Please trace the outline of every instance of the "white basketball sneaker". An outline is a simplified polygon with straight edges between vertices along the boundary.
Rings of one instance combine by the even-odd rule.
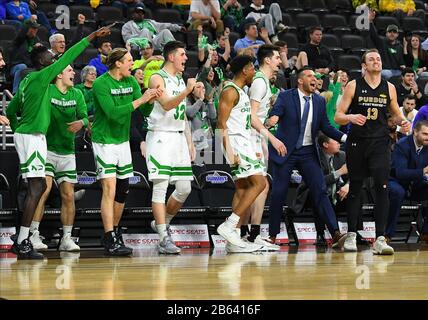
[[[254,241],[254,244],[262,246],[262,251],[278,251],[280,250],[280,246],[270,242],[270,241],[267,240],[262,238],[259,234]]]
[[[71,239],[71,235],[69,234],[67,234],[62,237],[61,242],[59,248],[60,251],[67,251],[69,252],[80,251],[80,247]]]
[[[235,228],[230,222],[226,221],[225,221],[217,228],[217,232],[228,242],[236,246],[241,247],[243,246],[243,241],[240,236],[241,235],[237,233]]]
[[[376,240],[373,246],[372,250],[373,254],[378,255],[393,255],[394,253],[394,249],[390,246],[388,245],[384,236],[379,236]]]
[[[348,232],[343,246],[344,247],[344,251],[349,252],[356,252],[357,250],[356,237],[356,233],[354,232]]]
[[[42,242],[43,238],[40,234],[38,230],[34,230],[29,238],[32,244],[34,249],[37,250],[43,251],[48,249],[48,246]]]

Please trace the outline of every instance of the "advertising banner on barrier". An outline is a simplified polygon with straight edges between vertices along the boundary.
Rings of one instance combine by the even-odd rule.
[[[0,229],[0,250],[8,250],[12,247],[13,243],[13,242],[10,238],[10,236],[14,235],[16,232],[16,228],[14,227],[9,227],[7,228],[3,227],[1,228]]]
[[[317,235],[315,225],[314,223],[294,223],[294,227],[296,232],[299,243],[300,244],[315,244],[316,242],[316,237]]]
[[[177,246],[184,248],[201,248],[210,247],[210,243],[209,239],[207,225],[171,225],[170,230],[172,239]],[[159,244],[159,235],[154,233],[148,234],[128,234],[124,233],[123,238],[126,246],[135,249],[147,249],[155,247]]]

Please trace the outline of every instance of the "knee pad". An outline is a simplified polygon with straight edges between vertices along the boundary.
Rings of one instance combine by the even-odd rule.
[[[119,203],[125,203],[127,196],[129,192],[129,179],[127,178],[125,179],[117,179],[116,184],[115,201]]]
[[[184,203],[191,191],[191,182],[189,181],[177,181],[175,185],[175,189],[172,195],[174,199],[181,203]]]
[[[155,180],[154,182],[153,180],[153,185],[152,202],[159,203],[165,203],[167,190],[169,182],[167,181],[169,180]]]

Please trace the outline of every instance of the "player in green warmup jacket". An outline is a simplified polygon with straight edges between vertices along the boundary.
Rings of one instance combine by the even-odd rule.
[[[145,116],[149,115],[153,107],[152,100],[162,95],[162,89],[148,89],[142,96],[140,87],[135,78],[130,75],[133,62],[131,54],[125,48],[116,48],[109,53],[105,62],[110,70],[96,79],[93,85],[94,103],[94,120],[92,128],[92,138],[94,155],[97,171],[97,178],[100,179],[103,192],[101,203],[101,214],[105,231],[104,240],[105,254],[113,256],[126,256],[132,254],[132,250],[124,245],[120,232],[119,225],[125,204],[126,197],[129,191],[129,177],[133,176],[133,167],[129,139],[131,119],[131,113],[138,107]]]
[[[74,184],[77,183],[75,151],[75,133],[84,127],[88,127],[88,122],[87,107],[83,95],[81,91],[73,87],[74,76],[75,72],[69,64],[64,71],[57,76],[55,83],[50,85],[48,92],[49,100],[51,104],[51,121],[46,136],[47,143],[46,180],[47,187],[39,202],[30,227],[30,240],[36,250],[45,250],[49,247],[41,241],[38,228],[43,215],[45,203],[49,196],[52,186],[53,178],[57,181],[59,187],[61,198],[61,221],[63,225],[63,236],[60,243],[59,250],[64,251],[80,251],[79,246],[71,239],[71,235],[75,214],[74,191]]]
[[[18,236],[12,236],[14,243],[11,250],[17,254],[19,259],[41,259],[45,257],[34,249],[29,238],[29,230],[35,211],[40,199],[46,188],[45,173],[45,165],[47,153],[46,134],[49,127],[51,115],[51,106],[48,94],[49,85],[67,66],[81,54],[93,39],[110,34],[110,25],[94,32],[66,51],[58,61],[53,62],[53,56],[46,47],[42,46],[35,47],[31,54],[32,63],[36,70],[27,75],[21,82],[18,91],[7,108],[7,117],[9,118],[11,127],[14,132],[14,141],[19,158],[22,177],[28,180],[28,189],[25,201],[25,205]],[[22,117],[18,123],[17,116],[18,111]]]

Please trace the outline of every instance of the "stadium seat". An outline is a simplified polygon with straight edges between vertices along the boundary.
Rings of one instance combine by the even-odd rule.
[[[355,10],[352,6],[351,1],[347,0],[326,0],[326,4],[329,9],[333,12],[346,16],[350,14]]]
[[[319,17],[316,15],[312,13],[299,13],[298,15],[297,13],[295,20],[298,27],[299,28],[309,28],[315,26],[319,26],[320,24]]]
[[[87,65],[91,59],[95,58],[99,53],[97,49],[92,47],[89,47],[85,49],[85,50],[82,54],[77,57],[74,63],[75,67],[81,69]]]
[[[122,47],[124,46],[123,37],[122,39],[121,29],[117,28],[112,28],[111,30],[111,34],[105,37],[105,39],[109,40],[112,44],[116,44],[116,46],[113,46],[113,48],[118,46]]]
[[[177,31],[179,32],[172,32],[172,33],[174,37],[177,41],[182,41],[180,42],[186,43],[186,36],[183,32]]]
[[[365,41],[363,37],[358,35],[350,35],[346,34],[341,37],[341,47],[346,51],[352,52],[356,52],[356,53],[361,50],[365,51],[366,50],[366,46]]]
[[[402,22],[402,29],[403,29],[405,33],[411,32],[412,33],[418,34],[424,38],[428,36],[428,33],[427,28],[422,20],[416,17],[404,17],[403,21]]]
[[[235,32],[230,32],[229,36],[229,40],[232,50],[234,46],[234,45],[239,38],[241,38],[239,33]]]
[[[78,27],[76,26],[74,26],[69,29],[67,29],[59,30],[59,33],[63,34],[65,38],[67,44],[68,44],[73,40],[73,36],[75,32]],[[92,32],[95,30],[85,26],[84,26],[83,29],[83,36],[87,36]]]
[[[299,48],[299,45],[297,35],[293,33],[280,33],[279,36],[279,40],[285,41],[287,44],[288,48]]]
[[[289,27],[287,32],[291,32],[295,33],[297,32],[297,28],[295,23],[292,17],[289,13],[284,13],[282,14],[283,24]]]
[[[378,33],[384,35],[386,31],[388,25],[393,24],[400,26],[399,22],[398,21],[395,17],[389,16],[377,16],[374,21],[375,25],[377,29]]]
[[[159,8],[161,9],[157,9],[154,13],[154,19],[158,22],[165,22],[177,24],[181,24],[183,23],[180,12],[178,10],[165,8],[167,9]]]
[[[322,38],[321,43],[329,48],[335,48],[340,47],[340,41],[338,37],[334,34],[330,34],[326,33],[327,34],[323,34]]]
[[[279,6],[280,4],[281,9],[287,13],[294,14],[303,13],[304,10],[303,9],[301,5],[301,2],[297,0],[288,0],[286,1],[279,1]]]
[[[344,55],[339,56],[337,60],[337,67],[340,69],[345,69],[350,71],[353,70],[361,70],[361,60],[359,56],[353,55],[344,54]]]
[[[129,193],[126,202],[126,207],[151,207],[152,190],[148,181],[146,177],[140,172],[134,170],[133,177],[129,178]]]
[[[209,207],[214,210],[223,207],[231,207],[234,193],[235,189],[235,184],[232,177],[230,173],[224,171],[216,170],[210,170],[200,174],[198,178],[199,183],[201,188],[202,204]]]
[[[117,21],[124,21],[124,16],[123,18],[122,10],[118,8],[110,6],[102,6],[97,9],[97,20],[100,24],[101,25],[107,25]]]
[[[49,31],[44,27],[42,26],[38,28],[38,30],[37,35],[42,42],[48,42],[49,38]],[[59,33],[66,33],[67,29],[62,29],[64,30],[58,30]],[[67,41],[67,36],[66,39]]]
[[[189,68],[189,67],[198,68],[199,64],[198,57],[198,52],[196,51],[188,51],[186,52],[188,59],[186,63],[186,67]]]
[[[198,35],[196,30],[192,30],[187,32],[186,35],[187,42],[186,43],[188,49],[193,50],[197,50],[198,42]],[[213,37],[211,33],[206,31],[205,30],[202,34],[208,38],[208,43],[212,43],[213,41]]]
[[[351,29],[348,24],[347,21],[344,16],[336,14],[328,14],[323,17],[322,22],[322,26],[325,28],[326,32],[331,32],[337,34],[341,34],[350,33]]]
[[[14,40],[17,34],[17,31],[14,26],[8,25],[0,25],[0,40]]]
[[[307,11],[318,15],[320,16],[329,13],[329,10],[326,5],[324,1],[325,0],[305,0],[304,5],[303,4],[305,11]]]
[[[73,20],[77,20],[78,13],[79,14],[83,14],[85,17],[86,21],[89,20],[94,20],[94,13],[93,9],[89,6],[86,6],[77,5],[73,6],[70,6],[70,18]]]

